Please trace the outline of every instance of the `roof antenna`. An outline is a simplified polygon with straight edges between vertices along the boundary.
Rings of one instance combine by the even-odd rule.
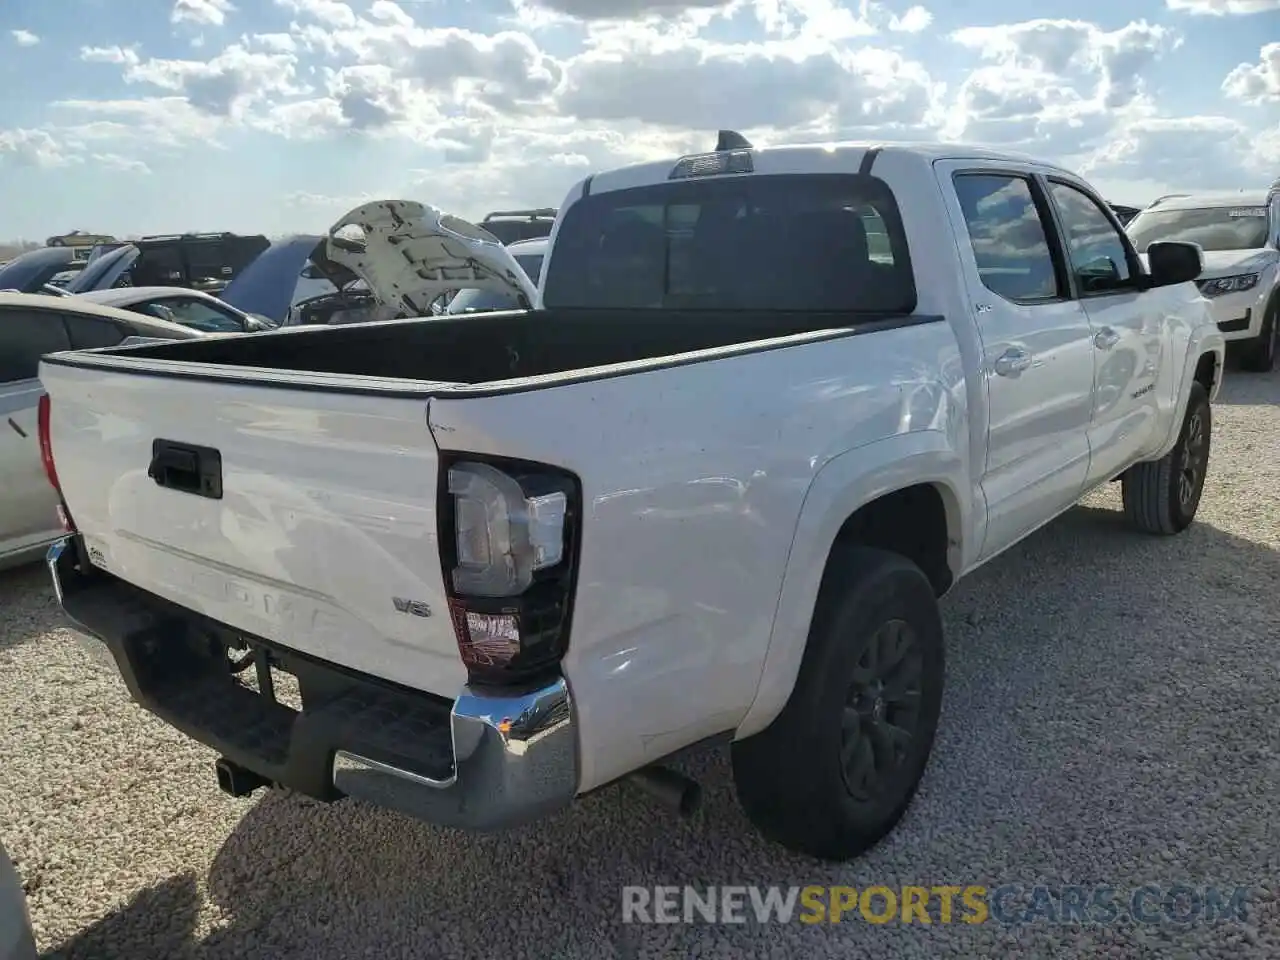
[[[748,150],[753,149],[753,145],[741,134],[732,130],[723,129],[719,131],[717,143],[715,148],[716,152],[735,150]]]

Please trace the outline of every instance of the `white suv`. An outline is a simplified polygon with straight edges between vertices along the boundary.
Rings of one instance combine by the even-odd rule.
[[[1240,341],[1240,360],[1244,368],[1265,373],[1273,368],[1280,339],[1280,219],[1280,180],[1268,191],[1209,194],[1183,194],[1161,198],[1139,213],[1126,227],[1139,253],[1144,253],[1151,242],[1169,240],[1193,241],[1204,250],[1204,269],[1198,282],[1202,294],[1210,300],[1218,327],[1227,341]]]

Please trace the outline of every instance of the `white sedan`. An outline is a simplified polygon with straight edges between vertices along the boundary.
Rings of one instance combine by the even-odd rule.
[[[275,329],[276,325],[261,317],[241,311],[207,293],[182,287],[153,286],[149,287],[126,287],[83,292],[73,296],[96,303],[141,314],[208,333],[259,332]]]

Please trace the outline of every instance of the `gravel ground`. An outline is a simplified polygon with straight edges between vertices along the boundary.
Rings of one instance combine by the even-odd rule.
[[[1280,552],[1280,377],[1232,372],[1216,410],[1212,471],[1197,523],[1186,535],[1165,541],[1128,532],[1111,487],[963,583],[944,604],[950,648],[949,684],[939,741],[919,797],[898,831],[872,854],[844,868],[812,864],[758,841],[736,807],[723,753],[689,761],[706,786],[704,811],[688,823],[675,821],[629,788],[606,790],[542,825],[500,836],[471,836],[435,829],[348,802],[327,806],[279,793],[240,802],[217,792],[209,753],[131,706],[117,678],[93,672],[60,620],[41,570],[0,576],[0,833],[25,880],[39,944],[51,958],[394,958],[885,957],[1279,957],[1280,755],[1273,704],[1280,698]],[[1119,889],[1179,883],[1250,887],[1255,901],[1247,923],[1190,926],[946,925],[622,925],[618,918],[623,884],[1109,884]]]

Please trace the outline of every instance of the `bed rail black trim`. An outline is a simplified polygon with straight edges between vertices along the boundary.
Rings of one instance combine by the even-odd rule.
[[[159,360],[150,362],[175,365],[170,369],[117,367],[111,360],[115,358],[112,347],[97,351],[66,351],[48,355],[41,359],[41,364],[86,369],[122,370],[136,376],[281,388],[301,391],[363,396],[391,396],[404,399],[427,399],[444,396],[457,399],[509,395],[574,384],[604,380],[660,370],[875,333],[945,322],[946,316],[933,314],[913,314],[869,320],[853,326],[797,334],[772,341],[754,341],[676,355],[580,370],[567,375],[558,373],[473,385],[454,383],[412,386],[410,381],[370,376],[362,378],[368,385],[280,381],[274,382],[268,373],[288,374],[292,371],[279,368],[257,368],[253,374],[218,374],[179,369],[183,361]],[[349,374],[329,374],[336,379],[356,378]]]

